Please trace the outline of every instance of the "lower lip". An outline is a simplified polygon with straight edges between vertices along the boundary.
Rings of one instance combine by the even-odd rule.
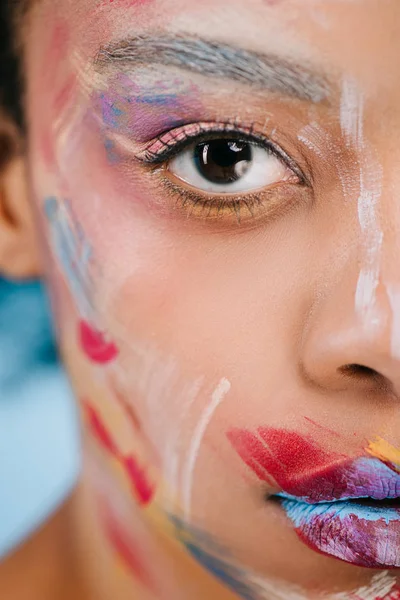
[[[312,549],[352,564],[370,568],[400,568],[400,508],[370,506],[347,501],[311,504],[293,499],[289,497],[282,497],[280,502],[288,517],[293,524],[296,532],[300,539]]]

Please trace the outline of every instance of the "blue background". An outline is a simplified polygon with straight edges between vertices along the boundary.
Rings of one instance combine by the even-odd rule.
[[[8,282],[0,278],[0,559],[18,546],[55,511],[72,490],[78,478],[80,467],[80,456],[78,420],[71,392],[57,357],[49,316],[49,308],[42,287],[37,283],[17,284]]]

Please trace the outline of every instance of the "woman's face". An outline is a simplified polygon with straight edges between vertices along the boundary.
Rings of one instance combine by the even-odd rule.
[[[399,103],[400,7],[398,0],[81,0],[39,0],[32,10],[26,35],[27,106],[30,129],[29,157],[32,193],[46,249],[48,279],[62,349],[88,429],[88,475],[96,492],[105,536],[133,573],[132,588],[143,585],[141,598],[188,598],[303,599],[316,598],[386,600],[400,597],[397,579],[400,567],[400,275],[398,258],[400,247]]]

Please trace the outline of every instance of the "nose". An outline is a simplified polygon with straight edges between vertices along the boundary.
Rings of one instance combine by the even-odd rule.
[[[329,287],[314,305],[304,329],[301,352],[301,373],[308,383],[327,390],[343,391],[349,389],[390,393],[400,396],[400,351],[396,352],[397,344],[400,348],[400,282],[397,288],[378,283],[368,305],[357,307],[357,283],[359,276],[355,269],[351,276],[344,273],[340,281]]]

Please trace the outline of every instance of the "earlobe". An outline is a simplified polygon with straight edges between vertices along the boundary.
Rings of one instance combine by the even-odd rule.
[[[21,156],[15,156],[4,165],[0,174],[0,273],[7,277],[19,279],[37,277],[40,273],[40,265],[38,248],[32,212],[29,202],[29,196],[27,180],[25,159]]]

